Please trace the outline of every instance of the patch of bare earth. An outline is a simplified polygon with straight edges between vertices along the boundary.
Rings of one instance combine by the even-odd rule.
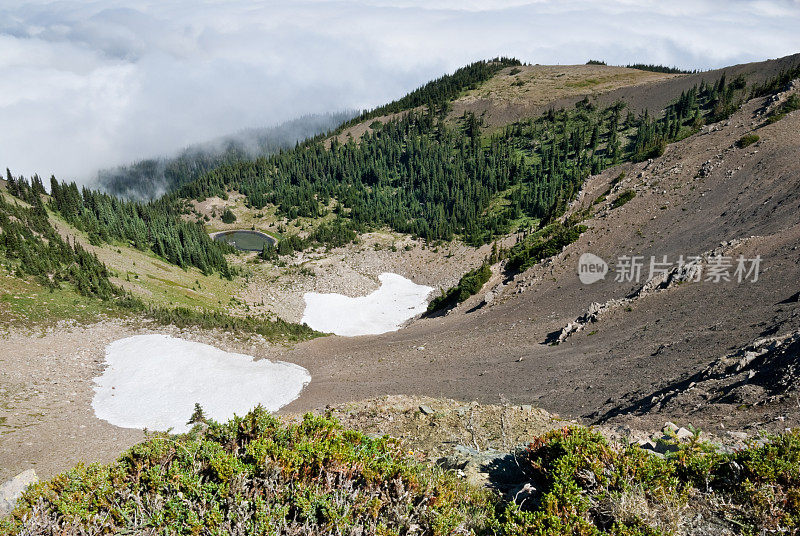
[[[103,373],[106,345],[118,339],[141,334],[160,333],[212,345],[227,351],[242,353],[260,358],[277,358],[286,348],[269,344],[260,335],[240,336],[225,332],[174,328],[137,320],[109,320],[90,324],[66,322],[35,330],[12,330],[0,336],[0,482],[31,467],[43,478],[49,478],[79,463],[108,462],[117,458],[122,451],[143,439],[142,430],[119,428],[95,417],[91,402],[94,395],[93,380]]]
[[[419,396],[393,395],[317,409],[316,413],[328,413],[339,420],[343,426],[374,436],[388,435],[402,440],[405,446],[433,460],[451,454],[454,446],[465,445],[480,451],[489,450],[506,451],[528,443],[531,438],[545,433],[550,430],[567,425],[572,422],[528,405],[494,404],[485,404]],[[290,418],[300,418],[299,414]]]
[[[637,86],[683,75],[658,73],[620,67],[596,65],[578,65],[556,66],[535,65],[506,68],[476,89],[472,90],[454,102],[449,116],[451,120],[460,117],[466,112],[470,112],[482,118],[486,127],[495,128],[517,121],[521,118],[536,117],[547,109],[567,106],[584,97],[593,97],[622,87]]]
[[[437,246],[429,245],[405,235],[388,232],[373,232],[359,236],[359,243],[329,250],[322,248],[297,254],[284,258],[288,265],[281,267],[255,260],[256,254],[244,256],[237,261],[248,271],[247,284],[237,297],[253,313],[273,313],[289,321],[300,321],[305,307],[304,296],[305,292],[338,293],[352,297],[365,296],[379,288],[378,276],[384,272],[396,273],[417,283],[434,287],[433,295],[455,284],[466,271],[481,264],[491,250],[490,246],[474,248],[457,241]]]

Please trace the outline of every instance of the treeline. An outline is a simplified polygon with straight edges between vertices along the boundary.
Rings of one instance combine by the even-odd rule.
[[[346,111],[334,113],[309,115],[297,118],[273,127],[246,130],[211,142],[190,146],[173,157],[152,158],[126,165],[99,171],[96,179],[99,189],[116,196],[129,199],[144,200],[154,199],[194,180],[211,169],[241,160],[265,156],[293,148],[298,142],[331,131],[354,116],[357,112]]]
[[[318,244],[336,246],[352,241],[359,232],[383,226],[431,240],[448,240],[459,234],[471,244],[486,243],[523,221],[539,221],[541,227],[555,221],[578,191],[586,177],[620,162],[658,156],[668,143],[691,133],[703,123],[722,120],[735,111],[748,95],[745,79],[739,77],[729,82],[724,76],[714,83],[703,83],[681,94],[661,117],[635,116],[620,103],[598,110],[588,97],[571,109],[552,110],[537,119],[518,122],[488,137],[482,132],[480,119],[467,113],[454,125],[445,123],[433,108],[410,112],[355,141],[340,144],[334,140],[328,149],[319,138],[271,156],[229,163],[212,170],[157,201],[146,203],[123,201],[114,196],[50,179],[51,207],[69,223],[86,232],[92,244],[123,242],[141,250],[148,250],[181,267],[196,267],[205,273],[218,272],[225,277],[233,276],[223,254],[231,249],[210,239],[201,225],[182,220],[186,207],[181,198],[200,199],[238,189],[254,210],[273,205],[290,220],[300,217],[318,218],[334,213],[333,221],[319,227],[308,238],[286,237],[275,249],[262,252],[268,258]],[[420,89],[405,101],[445,99],[460,87],[488,76],[487,72],[520,62],[502,59],[492,62],[479,62]],[[37,175],[29,182],[8,173],[8,191],[37,208],[46,189]],[[797,72],[797,67],[750,89],[750,96],[783,87]]]
[[[475,88],[479,84],[489,79],[499,71],[507,67],[523,65],[515,58],[498,57],[494,59],[478,61],[458,69],[452,74],[448,74],[435,79],[412,91],[400,99],[368,111],[364,111],[361,115],[344,124],[343,127],[354,125],[372,118],[408,110],[421,106],[426,106],[432,111],[445,112],[450,102],[460,96],[462,92]]]
[[[179,209],[168,200],[143,203],[122,200],[114,196],[85,188],[79,189],[75,183],[63,183],[51,176],[50,185],[51,207],[73,226],[87,233],[90,243],[97,245],[104,243],[122,242],[139,250],[150,251],[181,268],[196,267],[206,274],[218,271],[223,277],[230,278],[232,274],[223,254],[230,250],[224,245],[212,240],[201,225],[180,219]]]
[[[23,199],[29,206],[9,202],[0,193],[0,254],[7,269],[19,277],[33,276],[42,285],[48,288],[58,288],[62,282],[70,282],[81,295],[106,299],[123,294],[121,290],[108,280],[109,273],[105,265],[75,242],[71,244],[62,238],[50,223],[46,208],[37,192],[42,191],[41,181],[35,181],[32,188],[25,182],[9,176],[9,192]]]
[[[722,120],[736,110],[746,96],[746,83],[741,77],[729,82],[723,77],[713,84],[704,83],[683,93],[658,119],[647,113],[636,118],[621,102],[599,110],[587,97],[572,109],[551,110],[537,119],[518,122],[489,137],[482,132],[480,119],[466,113],[453,127],[429,109],[413,111],[366,134],[359,140],[340,144],[334,139],[328,149],[319,139],[267,158],[239,162],[216,169],[176,191],[176,196],[201,200],[214,195],[225,197],[230,189],[245,194],[247,205],[258,210],[270,204],[291,221],[299,217],[318,218],[336,212],[340,230],[351,223],[353,231],[383,226],[431,240],[450,240],[457,234],[473,245],[489,242],[496,236],[506,233],[522,218],[539,220],[545,225],[561,214],[589,175],[626,160],[639,160],[659,155],[668,143],[691,133],[703,123]],[[286,252],[308,246],[311,242],[288,236],[282,246]],[[279,252],[271,249],[264,254],[269,259]],[[339,232],[337,238],[351,234]]]
[[[449,127],[428,111],[410,113],[399,120],[390,122],[373,134],[368,132],[359,143],[338,144],[335,140],[327,150],[321,142],[303,145],[297,149],[266,158],[220,167],[179,190],[175,195],[199,199],[215,195],[225,195],[226,190],[235,189],[245,195],[248,204],[257,210],[271,203],[290,219],[301,217],[318,218],[334,212],[351,220],[361,227],[385,226],[428,239],[450,239],[457,233],[470,235],[478,231],[483,213],[494,196],[521,178],[522,165],[520,157],[515,157],[509,144],[500,139],[484,145],[478,122],[474,116],[469,116],[456,128]]]
[[[789,69],[781,70],[778,75],[766,80],[762,83],[753,85],[751,89],[751,98],[764,96],[785,90],[793,79],[800,78],[800,62]]]
[[[660,156],[668,143],[694,131],[705,123],[714,123],[728,118],[741,106],[748,96],[746,79],[741,75],[729,82],[724,73],[715,83],[708,83],[704,81],[687,91],[683,91],[678,99],[668,107],[660,118],[654,119],[647,112],[640,118],[638,127],[630,143],[629,150],[632,160],[639,161],[649,158]]]
[[[675,67],[670,67],[662,65],[634,63],[636,64],[630,64],[626,66],[628,68],[661,73],[676,74],[691,74],[699,72],[698,70],[686,70]]]

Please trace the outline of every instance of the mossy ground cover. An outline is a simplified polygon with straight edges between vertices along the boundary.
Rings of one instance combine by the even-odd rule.
[[[202,420],[190,433],[181,435],[153,434],[109,465],[81,466],[28,490],[13,515],[0,522],[1,534],[157,533],[162,534],[356,534],[617,535],[648,535],[689,533],[706,519],[742,534],[797,532],[800,515],[800,431],[764,438],[737,452],[723,453],[697,437],[686,442],[668,441],[670,452],[661,458],[636,446],[613,445],[593,430],[572,425],[533,439],[527,449],[517,454],[518,468],[534,490],[520,506],[460,481],[454,474],[418,460],[391,437],[370,438],[358,432],[345,430],[332,418],[307,415],[299,424],[282,424],[259,407],[244,417],[223,424]]]

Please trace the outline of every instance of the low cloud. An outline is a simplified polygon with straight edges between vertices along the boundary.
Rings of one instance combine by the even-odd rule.
[[[591,57],[618,64],[640,61],[705,69],[800,52],[800,4],[796,1],[686,1],[669,2],[621,0],[604,2],[539,0],[361,0],[188,2],[107,1],[11,2],[0,9],[0,163],[18,173],[50,175],[87,181],[98,168],[174,152],[188,145],[242,129],[270,125],[304,114],[374,106],[396,97],[430,79],[476,59],[508,54],[532,63],[582,63]]]

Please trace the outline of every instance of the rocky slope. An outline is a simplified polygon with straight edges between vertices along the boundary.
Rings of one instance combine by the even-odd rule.
[[[800,279],[800,177],[800,111],[766,125],[767,111],[798,91],[795,86],[778,96],[778,102],[754,99],[725,122],[707,126],[701,132],[668,147],[663,156],[646,162],[623,164],[590,178],[569,213],[582,215],[589,230],[557,256],[513,277],[496,266],[494,278],[480,292],[446,316],[419,320],[397,333],[353,338],[329,337],[287,347],[212,332],[171,330],[119,321],[77,327],[63,325],[37,336],[14,331],[0,341],[3,381],[15,388],[0,393],[0,477],[7,478],[33,465],[44,478],[83,461],[108,460],[142,437],[140,433],[116,429],[94,419],[90,406],[92,378],[96,375],[104,345],[118,336],[159,330],[260,357],[292,361],[310,370],[313,380],[298,400],[284,409],[290,414],[386,395],[415,395],[518,407],[531,406],[587,423],[599,423],[622,436],[659,432],[668,420],[684,428],[691,424],[717,436],[737,439],[764,429],[777,431],[800,424],[800,411],[793,394],[797,347],[792,341],[800,326],[797,283]],[[716,253],[732,259],[760,257],[759,279],[738,281],[731,266],[730,281],[705,280]],[[617,89],[634,107],[663,105],[666,93],[653,92],[654,84],[694,84],[702,74],[648,82],[647,86]],[[692,270],[666,272],[659,281],[646,283],[650,257],[665,257],[675,265],[680,257],[699,256],[700,281]],[[577,276],[579,256],[589,251],[611,264],[606,278],[586,286]],[[639,281],[614,281],[619,256],[637,256],[647,260]],[[761,79],[791,64],[792,59],[730,68],[731,75],[746,71]],[[403,249],[387,255],[380,268],[401,263]],[[736,143],[751,132],[760,139],[743,149]],[[615,199],[630,190],[636,197],[615,209]],[[470,438],[458,437],[458,444],[474,449]],[[737,369],[749,352],[756,356]]]

